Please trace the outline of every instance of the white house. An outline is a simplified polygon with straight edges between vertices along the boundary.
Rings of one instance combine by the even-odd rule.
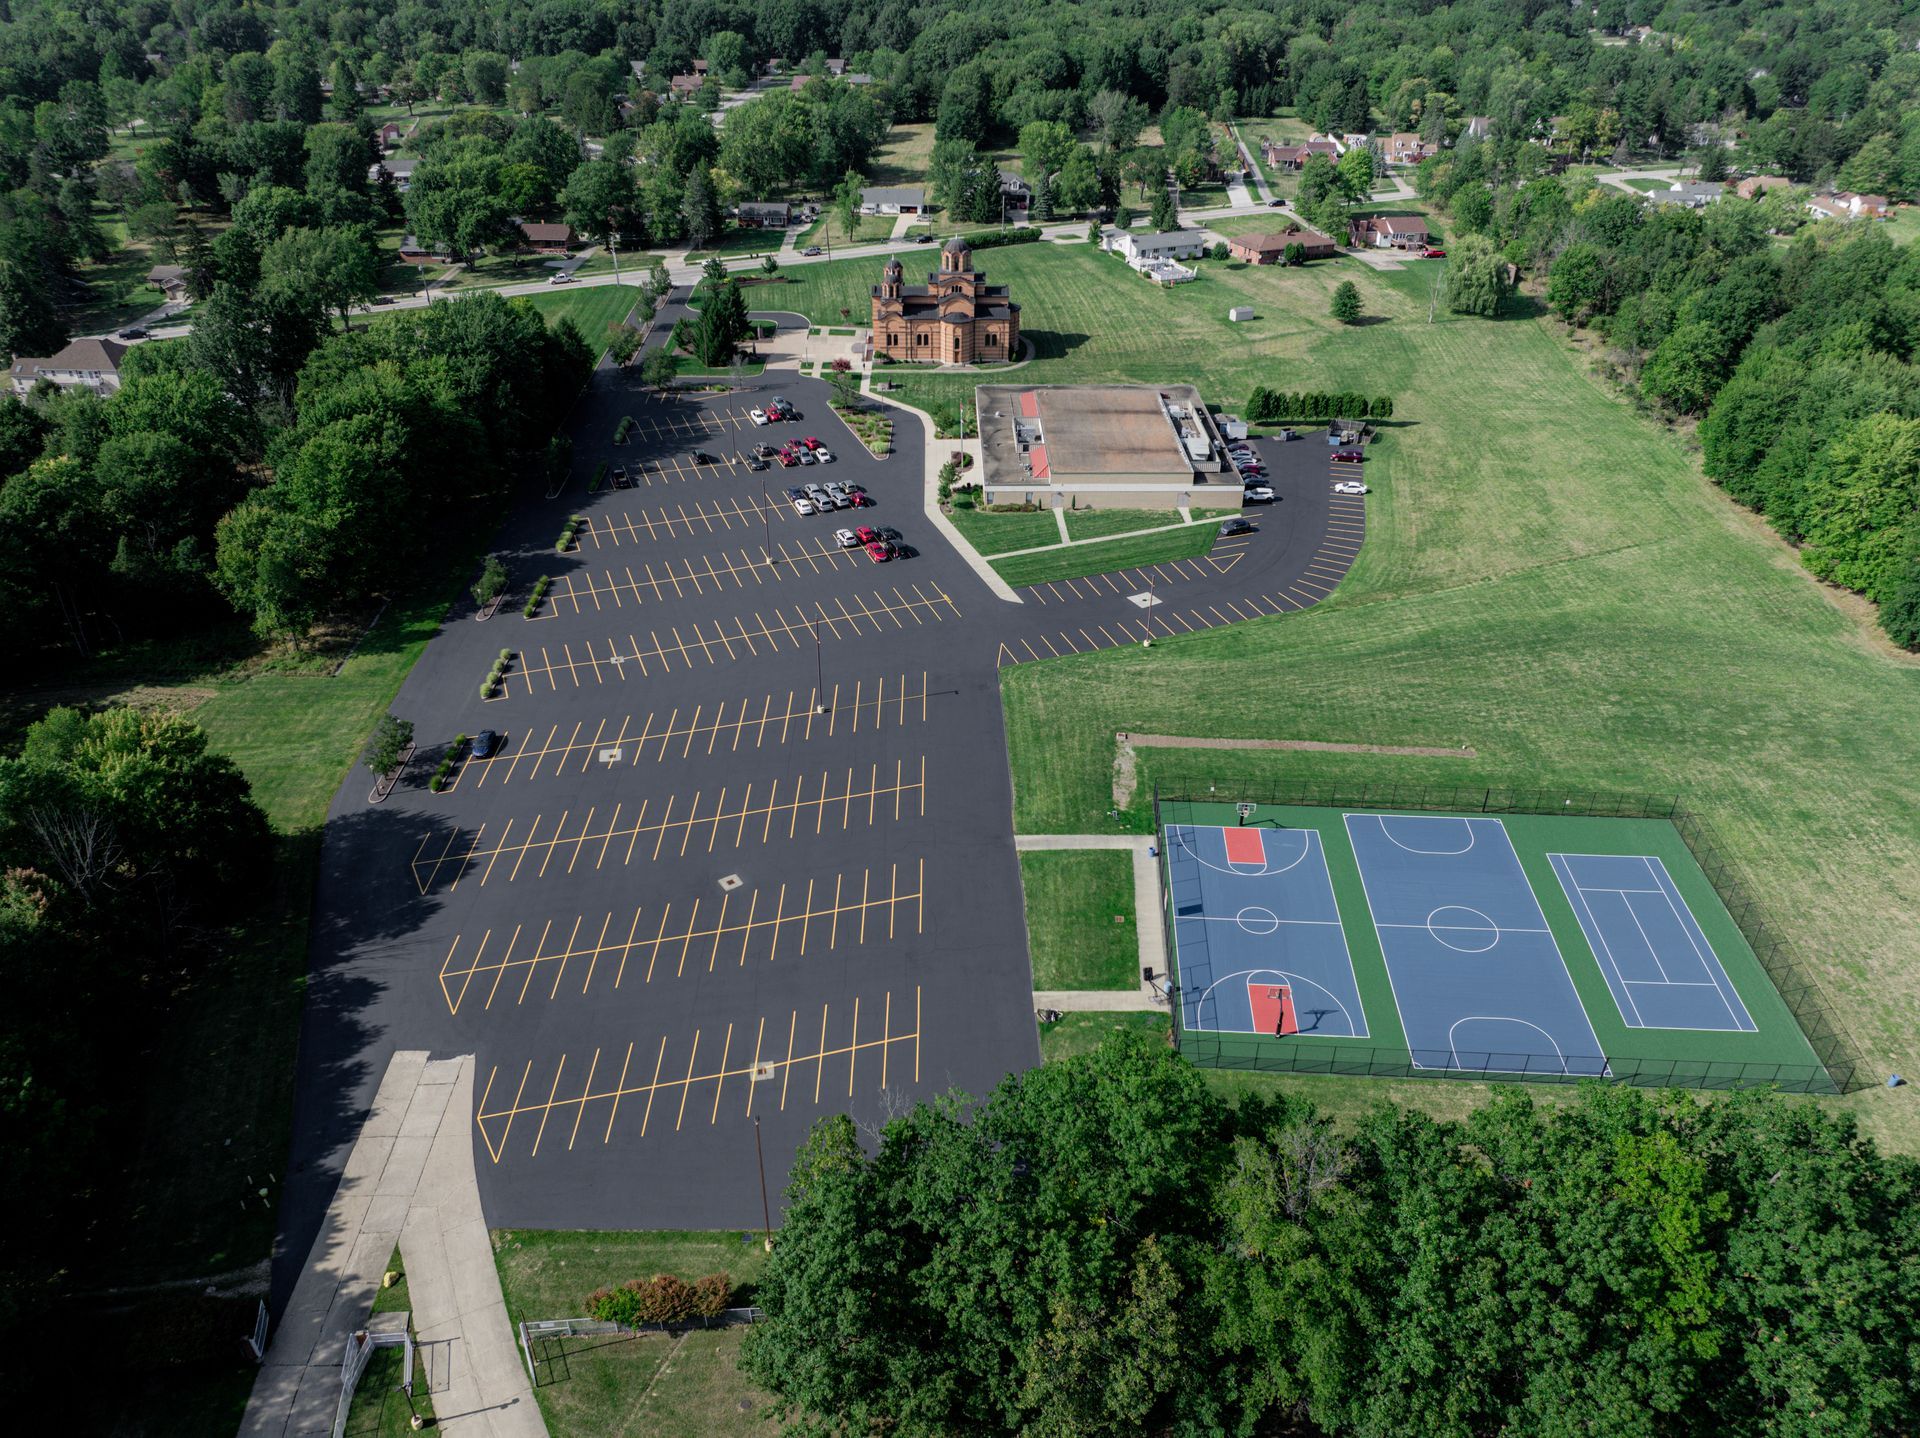
[[[1205,253],[1206,243],[1201,231],[1181,230],[1148,234],[1110,229],[1103,233],[1102,246],[1109,251],[1122,255],[1133,268],[1141,270],[1153,264],[1198,257]]]
[[[926,208],[926,197],[924,187],[864,187],[861,192],[861,212],[870,215],[912,215],[924,213]]]
[[[1718,201],[1724,193],[1725,185],[1714,182],[1676,181],[1664,191],[1654,191],[1647,196],[1650,202],[1662,204],[1672,204],[1691,209],[1697,209]]]
[[[84,387],[106,395],[120,388],[119,365],[129,346],[109,340],[82,338],[73,341],[50,358],[16,357],[10,367],[14,393],[25,395],[39,379],[45,379],[62,388]]]
[[[1888,201],[1885,196],[1836,191],[1812,195],[1807,202],[1809,212],[1820,218],[1852,220],[1863,218],[1885,219],[1888,212]]]

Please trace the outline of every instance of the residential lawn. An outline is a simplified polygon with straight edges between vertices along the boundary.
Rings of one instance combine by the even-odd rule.
[[[368,1361],[356,1388],[344,1431],[348,1438],[400,1438],[413,1432],[409,1421],[415,1411],[428,1420],[431,1428],[434,1411],[423,1354],[416,1349],[411,1402],[399,1389],[404,1370],[404,1350],[398,1346],[377,1349]]]
[[[994,279],[1011,281],[1044,358],[1028,369],[1032,379],[1185,379],[1231,410],[1255,383],[1393,393],[1397,416],[1370,455],[1367,545],[1337,592],[1310,610],[1155,643],[1011,668],[1002,674],[1019,828],[1030,833],[1107,831],[1115,730],[1413,745],[1474,745],[1476,760],[1289,752],[1236,753],[1230,769],[1262,782],[1475,783],[1679,794],[1709,822],[1737,876],[1827,992],[1874,1074],[1920,1065],[1920,974],[1910,936],[1920,929],[1920,785],[1895,757],[1920,748],[1920,664],[1887,648],[1858,604],[1815,585],[1785,546],[1703,481],[1683,441],[1642,419],[1586,372],[1548,324],[1526,317],[1427,320],[1428,265],[1386,275],[1349,262],[1229,272],[1171,291],[1103,283],[1102,256],[1064,247],[987,257]],[[1151,750],[1141,756],[1137,795],[1120,827],[1145,832],[1150,789],[1219,772],[1218,753]],[[1842,1100],[1877,1137],[1920,1151],[1920,1118],[1895,1090],[1873,1089]],[[1328,319],[1326,297],[1339,278],[1353,279],[1375,324],[1346,329]],[[1233,328],[1224,323],[1224,292],[1251,298],[1261,319]],[[904,387],[915,400],[958,387],[945,376],[908,376]]]
[[[1122,850],[1030,851],[1020,855],[1034,988],[1038,990],[1133,989],[1138,986],[1138,950],[1131,854]]]
[[[1161,529],[1183,523],[1177,510],[1130,509],[1068,509],[1066,519],[1069,537],[1075,540],[1101,538],[1149,529]]]
[[[796,246],[866,243],[887,240],[891,235],[897,218],[892,216],[856,214],[854,228],[850,233],[845,229],[837,212],[830,209],[797,237]]]
[[[81,264],[76,273],[83,289],[75,295],[63,319],[73,335],[103,333],[124,327],[166,303],[166,295],[157,287],[147,283],[145,276],[158,261],[146,245],[128,240],[125,226],[111,206],[97,200],[93,205],[95,221],[114,248],[108,259],[100,264]]]
[[[1910,204],[1896,206],[1891,210],[1889,220],[1885,222],[1885,231],[1895,243],[1909,243],[1920,237],[1920,208]]]
[[[786,236],[783,230],[728,226],[707,245],[698,250],[689,252],[689,260],[697,264],[714,254],[730,259],[779,252]]]
[[[603,1435],[682,1435],[686,1438],[778,1431],[763,1415],[771,1402],[740,1374],[738,1359],[744,1326],[665,1336],[586,1338],[546,1346],[537,1395],[551,1438],[599,1438]],[[735,1304],[747,1305],[766,1258],[760,1234],[692,1232],[555,1232],[496,1230],[491,1239],[509,1315],[512,1321],[585,1315],[585,1297],[597,1287],[668,1272],[689,1281],[713,1272],[726,1272],[736,1284]]]
[[[1668,190],[1673,182],[1663,178],[1626,177],[1619,182],[1632,189],[1645,193]]]
[[[1016,587],[1126,569],[1206,554],[1218,534],[1212,525],[1197,524],[1174,530],[1128,538],[1124,537],[1081,545],[1061,546],[1048,551],[992,561],[993,567],[1007,583]]]
[[[552,324],[563,316],[570,317],[590,346],[602,350],[609,341],[609,329],[621,325],[635,304],[637,291],[626,285],[601,285],[577,288],[559,287],[551,291],[524,297]]]
[[[935,124],[929,122],[895,125],[873,157],[867,172],[869,186],[895,186],[924,185],[934,143]]]
[[[508,253],[485,256],[462,264],[452,282],[452,288],[475,288],[546,281],[562,267],[563,257],[556,255]]]
[[[1051,511],[993,513],[973,508],[955,506],[950,516],[958,529],[979,554],[984,556],[1060,543],[1058,525]]]

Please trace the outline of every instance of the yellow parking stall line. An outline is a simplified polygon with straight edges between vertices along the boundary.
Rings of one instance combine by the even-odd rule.
[[[759,1020],[754,1051],[754,1057],[749,1071],[748,1094],[745,1114],[751,1117],[755,1090],[760,1076],[760,1057],[764,1035],[765,1018],[763,1014]]]
[[[648,1129],[653,1099],[659,1088],[659,1073],[663,1063],[666,1037],[662,1035],[653,1079],[648,1088],[648,1101],[643,1116],[641,1136],[645,1136]],[[612,1128],[612,1118],[610,1117],[608,1131],[609,1141]],[[618,1100],[616,1096],[616,1113]]]
[[[826,1055],[826,1033],[828,1013],[828,1005],[823,1003],[820,1034],[818,1045],[819,1056],[816,1067],[816,1081],[813,1101],[818,1105],[821,1083],[824,1073],[824,1066]]]
[[[915,1059],[914,1080],[917,1085],[920,1077],[920,1036],[922,1031],[921,1016],[921,988],[916,985],[916,1004],[915,1025],[913,1038]]]
[[[493,981],[482,1009],[489,1009],[502,979],[513,965],[513,953],[525,925],[516,925],[515,931],[499,964],[495,967]],[[547,923],[550,928],[551,919]],[[543,929],[542,942],[545,931]]]
[[[697,1027],[690,1052],[686,1077],[682,1082],[680,1106],[676,1117],[675,1132],[679,1131],[683,1120],[687,1095],[690,1091],[693,1069],[696,1061],[700,1037],[700,1031]]]
[[[851,1038],[849,1049],[849,1073],[848,1096],[853,1094],[858,1051],[859,1047],[858,1032],[860,997],[856,994],[854,1001],[854,1009]]]
[[[634,825],[630,839],[629,848],[625,857],[624,863],[630,865],[637,840],[643,829],[647,807],[650,800],[643,799],[641,809]]]
[[[615,811],[609,823],[595,867],[596,871],[602,867],[609,845],[617,830],[622,801],[616,803]],[[569,863],[568,872],[572,872],[573,864]],[[584,825],[583,827],[582,844],[585,840]],[[578,848],[574,858],[577,862]]]
[[[885,992],[883,1015],[883,1030],[880,1051],[882,1066],[880,1085],[881,1090],[887,1089],[890,1023],[891,993],[890,989]]]
[[[566,1056],[563,1052],[556,1067],[553,1083],[546,1106],[543,1110],[541,1119],[532,1150],[532,1157],[537,1157],[547,1120],[550,1115],[564,1068]]]
[[[568,1152],[572,1151],[586,1107],[585,1095],[592,1093],[594,1075],[596,1071],[600,1050],[596,1047],[591,1061],[589,1071],[583,1091],[582,1101],[577,1105],[575,1121],[567,1143]]]
[[[681,759],[687,758],[690,753],[694,737],[698,730],[700,716],[704,709],[703,705],[697,705],[693,716],[685,733],[685,742]],[[664,741],[661,746],[663,760],[666,746]]]
[[[1019,641],[1026,650],[1030,658],[1036,660],[1041,657],[1038,653],[1026,639],[1022,638]]]
[[[813,901],[814,879],[809,879],[806,897],[803,903],[799,943],[799,955],[805,957],[810,924],[814,916]]]
[[[735,839],[736,850],[743,846],[745,820],[752,811],[751,802],[753,785],[750,781],[741,803]],[[715,828],[717,834],[718,818],[716,814]],[[709,852],[713,851],[711,841]]]
[[[837,933],[840,914],[842,910],[841,899],[844,874],[835,874],[834,903],[830,925],[829,946],[829,953],[837,949]]]
[[[725,813],[725,804],[727,789],[723,786],[711,821],[708,853],[713,853],[717,841],[718,828]],[[740,817],[742,828],[748,805],[743,800]],[[693,826],[689,826],[687,833],[690,839]],[[687,845],[683,840],[683,854]]]
[[[541,935],[536,945],[532,959],[525,966],[522,988],[516,998],[515,1003],[516,1007],[523,1004],[529,987],[535,974],[545,955],[546,939],[552,928],[553,920],[549,919],[543,927]],[[581,919],[576,919],[575,928],[576,932]]]
[[[729,1022],[719,1070],[717,1075],[713,1106],[710,1116],[710,1124],[717,1124],[717,1114],[722,1091],[727,1073],[727,1061],[730,1054],[731,1033],[733,1025]]]
[[[791,1013],[789,1040],[786,1058],[782,1065],[782,1082],[780,1108],[783,1112],[786,1103],[789,1079],[793,1064],[793,1053],[797,1024],[797,1008]]]
[[[558,843],[563,835],[566,820],[571,810],[563,810],[562,816],[556,827],[553,839],[549,841],[546,854],[535,877],[544,877]],[[582,843],[592,818],[593,807],[590,806],[581,834]]]
[[[657,862],[667,832],[670,826],[673,807],[678,796],[669,796],[667,810],[659,826],[659,831],[656,838],[656,843],[652,858]]]
[[[859,929],[858,944],[864,945],[866,937],[866,928],[870,903],[869,899],[871,874],[870,868],[864,868],[863,873],[861,899],[859,907]]]
[[[489,1150],[491,1160],[497,1165],[500,1157],[500,1153],[486,1132],[485,1127],[479,1120],[478,1115],[487,1112],[487,1103],[490,1096],[493,1083],[498,1071],[498,1065],[490,1067],[489,1075],[476,1115],[476,1127],[480,1130]]]
[[[512,1108],[507,1115],[507,1124],[501,1135],[499,1149],[504,1150],[515,1118],[520,1109],[520,1100],[524,1093],[525,1086],[531,1073],[532,1061],[530,1058],[523,1071],[522,1078],[516,1092]]]

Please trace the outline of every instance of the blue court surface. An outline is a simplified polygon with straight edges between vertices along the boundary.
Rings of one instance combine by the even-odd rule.
[[[1608,1070],[1597,1038],[1504,825],[1496,818],[1346,814],[1345,821],[1415,1067],[1493,1072],[1604,1075]]]
[[[1758,1032],[1708,940],[1658,857],[1551,853],[1548,857],[1591,947],[1623,1019],[1629,1027],[1734,1032]]]
[[[1320,838],[1314,830],[1175,825],[1166,828],[1166,856],[1184,1028],[1220,1032],[1364,1038],[1368,1031]]]

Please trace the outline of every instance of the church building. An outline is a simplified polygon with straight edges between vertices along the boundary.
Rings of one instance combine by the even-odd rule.
[[[884,266],[881,285],[873,287],[871,329],[875,353],[895,360],[947,364],[1010,360],[1019,356],[1019,305],[1010,301],[1008,287],[987,285],[984,273],[972,269],[970,250],[962,237],[952,236],[942,248],[939,271],[929,274],[927,285],[903,285],[901,261],[893,256]]]

